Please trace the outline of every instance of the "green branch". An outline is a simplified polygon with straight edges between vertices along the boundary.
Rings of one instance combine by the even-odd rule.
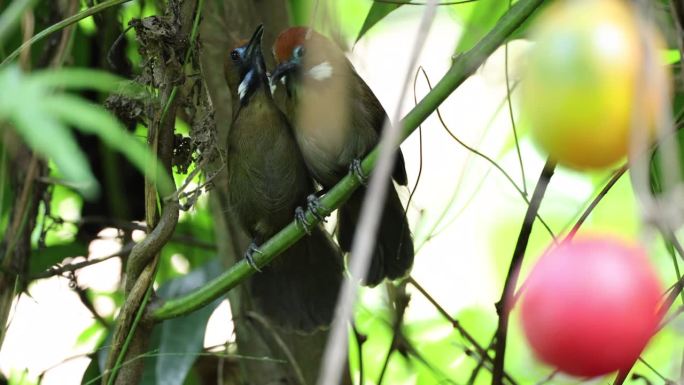
[[[473,48],[455,59],[449,71],[421,101],[404,118],[401,123],[403,127],[402,140],[407,137],[459,86],[523,23],[544,0],[520,0],[502,17],[492,31],[488,34]],[[234,265],[219,277],[193,292],[181,297],[169,300],[151,312],[152,320],[159,321],[187,314],[204,306],[236,286],[256,271],[243,260]],[[293,222],[261,246],[261,253],[255,253],[254,260],[258,267],[266,265],[278,255],[304,236],[305,231]],[[324,214],[328,214],[347,200],[360,183],[355,176],[347,175],[321,199]],[[362,167],[366,173],[371,172],[378,155],[377,147],[363,160]],[[307,219],[313,223],[317,220],[310,212],[306,212]]]

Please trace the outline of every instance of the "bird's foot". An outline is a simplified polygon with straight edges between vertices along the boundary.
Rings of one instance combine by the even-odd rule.
[[[325,212],[325,208],[321,205],[319,197],[316,193],[314,193],[307,196],[307,208],[311,213],[313,217],[319,221],[326,222],[326,215],[322,214]],[[313,228],[314,224],[309,221],[306,217],[306,213],[302,207],[297,207],[295,210],[295,220],[298,225],[303,228],[305,232],[309,235],[311,235],[311,229]]]
[[[255,242],[252,242],[247,249],[244,254],[244,257],[249,265],[255,270],[258,272],[261,272],[261,270],[257,265],[254,260],[253,255],[256,254],[263,254],[261,250],[260,250]]]
[[[313,224],[307,220],[305,210],[301,207],[297,207],[295,210],[295,220],[298,225],[308,234],[306,235],[311,235],[311,229]]]
[[[307,196],[307,207],[314,217],[320,221],[326,222],[326,215],[323,213],[326,211],[325,207],[321,204],[318,196],[314,193]]]
[[[364,172],[362,168],[361,160],[359,159],[354,159],[350,164],[349,169],[352,174],[356,177],[359,182],[365,186],[365,184],[366,186],[368,181],[368,177]]]

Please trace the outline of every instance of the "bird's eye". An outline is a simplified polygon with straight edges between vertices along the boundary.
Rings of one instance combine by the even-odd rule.
[[[295,47],[293,51],[293,54],[295,58],[300,58],[304,56],[305,52],[305,51],[304,47],[300,45],[300,46]]]
[[[231,51],[230,55],[232,60],[234,61],[238,61],[240,58],[240,54],[237,49],[235,49]]]

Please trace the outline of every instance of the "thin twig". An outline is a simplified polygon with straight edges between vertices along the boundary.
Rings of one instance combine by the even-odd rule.
[[[675,252],[675,245],[671,242],[663,237],[663,243],[665,243],[665,247],[670,255],[673,264],[675,269],[675,273],[677,276],[677,281],[678,281],[683,278],[682,277],[681,271],[679,269],[679,263],[677,260],[677,256],[678,252]],[[684,303],[684,293],[681,294],[682,303]]]
[[[474,383],[482,368],[485,367],[484,362],[485,361],[481,361],[480,364],[475,367],[471,373],[469,381],[469,385]],[[486,350],[488,352],[492,350],[496,344],[496,335],[494,335],[491,340]],[[492,371],[492,368],[486,368],[491,371]],[[504,377],[506,372],[504,370]]]
[[[658,327],[658,330],[661,330],[676,319],[677,318],[683,313],[684,313],[684,306],[681,306],[671,313],[667,318],[663,319],[663,320]]]
[[[359,380],[358,385],[364,385],[364,376],[363,353],[363,345],[367,339],[367,336],[361,333],[356,326],[356,325],[353,321],[351,326],[354,333],[356,344],[357,342],[357,348],[358,354],[357,358],[359,363],[359,369],[358,367],[359,375]]]
[[[607,194],[617,182],[625,173],[628,169],[628,164],[624,164],[624,165],[617,169],[611,178],[608,182],[597,195],[594,199],[589,205],[578,220],[570,231],[567,237],[568,239],[572,239],[576,234],[588,217],[598,204]]]
[[[628,169],[628,164],[625,164],[615,171],[611,177],[601,190],[583,212],[582,214],[568,234],[565,240],[572,240],[576,235],[580,228],[589,216],[607,194]],[[525,283],[512,295],[509,306],[513,307],[515,305],[525,289]]]
[[[403,127],[402,138],[406,138],[444,102],[452,92],[471,76],[494,51],[526,20],[537,10],[544,0],[519,0],[499,21],[488,34],[483,37],[472,49],[460,55],[452,62],[452,66],[444,76],[426,96],[400,121]],[[151,317],[156,322],[186,314],[203,306],[235,287],[256,272],[245,260],[236,263],[218,277],[199,288],[178,298],[170,299],[152,311]],[[304,230],[294,220],[280,231],[261,245],[261,252],[253,257],[258,266],[263,266],[269,263],[281,253],[304,236]],[[321,199],[322,215],[327,215],[346,201],[361,184],[356,176],[349,174],[344,177]],[[362,161],[362,169],[366,174],[372,171],[380,151],[376,147]],[[316,225],[320,220],[308,209],[305,214],[308,221]]]
[[[504,46],[504,60],[505,58],[504,66],[506,89],[506,93],[509,115],[513,133],[518,160],[520,168],[522,183],[522,188],[525,195],[527,196],[528,192],[524,166],[518,138],[517,127],[515,121],[511,96],[512,91],[510,86],[509,71],[509,42],[507,41]],[[512,0],[508,0],[508,9],[510,9],[512,5]]]
[[[459,208],[448,221],[447,221],[439,228],[437,228],[446,216],[446,209],[443,215],[439,217],[434,226],[431,233],[426,237],[424,242],[418,247],[420,248],[428,241],[438,236],[445,231],[455,222],[456,222],[466,209],[470,207],[472,202],[479,194],[491,171],[491,169],[487,169],[473,191],[463,202]],[[451,204],[450,204],[446,207],[451,207]],[[452,199],[450,203],[454,203]]]
[[[357,294],[358,284],[352,277],[365,277],[370,266],[371,254],[373,248],[382,210],[387,193],[388,181],[392,172],[396,148],[400,142],[402,125],[400,121],[402,106],[410,84],[412,74],[436,13],[436,0],[431,0],[425,10],[415,39],[410,61],[402,86],[393,122],[386,120],[381,135],[377,164],[370,180],[367,193],[364,198],[360,217],[354,235],[352,249],[350,254],[354,256],[349,266],[350,276],[345,279],[341,287],[334,318],[323,358],[321,371],[318,380],[318,385],[334,385],[339,383],[347,351],[347,325],[351,317]]]
[[[392,338],[386,355],[376,384],[381,385],[382,383],[392,354],[397,348],[398,339],[400,335],[406,309],[409,303],[409,298],[405,291],[405,284],[403,284],[397,289],[401,292],[398,294],[399,298],[397,302],[396,314],[393,321],[392,330]]]
[[[269,321],[259,314],[255,312],[248,312],[246,315],[247,318],[255,321],[268,332],[282,352],[284,354],[294,373],[297,383],[301,385],[307,385],[300,365],[289,347],[273,327]]]
[[[535,220],[534,220],[538,211],[550,180],[554,173],[556,164],[554,160],[548,159],[540,175],[531,200],[524,218],[505,282],[501,297],[496,306],[499,319],[496,334],[497,339],[494,362],[492,382],[493,385],[501,385],[503,376],[509,315],[511,310],[509,306],[511,297],[515,290],[520,270]]]
[[[483,356],[478,356],[477,363],[474,369],[472,370],[468,380],[465,385],[471,385],[475,384],[475,382],[479,373],[484,365],[485,359]]]
[[[471,344],[475,349],[477,353],[482,359],[493,363],[494,361],[487,352],[489,349],[484,349],[470,333],[461,325],[459,321],[453,318],[419,283],[411,276],[406,281],[413,286],[437,309],[439,313],[451,323],[452,327],[458,331],[461,336]],[[512,384],[518,384],[511,376],[504,372],[504,377]]]
[[[664,239],[672,245],[674,249],[680,257],[684,259],[684,248],[678,240],[676,235],[672,229],[668,228],[659,228],[660,232]]]
[[[537,385],[544,385],[552,381],[554,378],[559,372],[558,370],[553,370],[552,372],[536,384]]]
[[[453,133],[448,127],[443,117],[439,108],[437,108],[436,111],[438,119],[445,130],[454,140],[467,150],[485,160],[498,170],[509,182],[521,196],[527,205],[529,206],[530,202],[526,192],[522,190],[508,173],[495,161],[490,157],[469,145],[464,142]],[[537,213],[537,217],[542,224],[546,229],[552,238],[556,241],[556,237],[548,224]],[[425,72],[425,77],[431,91],[433,89],[430,80]]]
[[[399,335],[399,345],[408,355],[413,356],[416,361],[422,364],[430,370],[435,377],[440,376],[438,384],[449,383],[447,384],[457,385],[457,383],[450,379],[443,371],[438,368],[434,367],[413,345],[401,332]]]
[[[87,294],[86,289],[79,286],[75,275],[72,274],[69,285],[74,291],[77,295],[83,306],[89,311],[96,321],[100,323],[105,329],[109,330],[111,326],[109,322],[102,317],[96,310],[94,305],[90,299]]]
[[[419,162],[417,175],[415,184],[411,190],[406,206],[405,217],[409,208],[422,176],[423,170],[423,145],[422,124],[418,126],[419,150]],[[415,74],[413,81],[413,91],[414,107],[418,104],[417,93],[417,84],[418,74],[422,67],[420,65]]]
[[[422,364],[432,372],[435,377],[440,379],[437,384],[447,383],[456,385],[456,383],[449,378],[446,374],[439,369],[434,367],[425,357],[424,358],[413,345],[410,340],[409,341],[399,328],[395,342],[396,344],[396,349],[401,352],[402,356],[413,356],[416,361]],[[381,321],[388,326],[392,326],[389,321],[382,319]]]
[[[79,226],[85,223],[96,223],[122,230],[126,230],[131,231],[136,230],[146,232],[148,227],[134,222],[105,217],[89,216],[77,221],[67,221],[61,220],[65,223],[71,223],[77,226]],[[181,243],[185,245],[208,250],[216,250],[216,244],[202,240],[192,236],[191,234],[174,232],[169,242],[176,243]]]
[[[45,375],[47,373],[50,371],[55,369],[67,363],[67,362],[82,358],[89,358],[89,357],[91,353],[86,353],[82,354],[78,354],[74,355],[64,358],[59,362],[52,365],[43,370],[38,376],[38,378],[42,379]],[[17,383],[21,384],[24,382],[19,382]]]
[[[452,217],[444,225],[442,223],[451,211],[456,201],[466,174],[465,172],[461,172],[456,182],[456,185],[444,209],[433,223],[426,236],[416,243],[416,254],[429,241],[436,237],[442,232],[449,228],[452,223],[456,221],[469,205],[470,203],[477,195],[490,173],[492,169],[487,169],[480,179],[477,185],[467,199],[462,203],[460,208],[456,210]],[[478,143],[481,143],[484,138],[486,133],[493,123],[497,114],[502,110],[506,102],[505,97],[498,106],[485,126]],[[462,170],[467,170],[473,157],[474,153],[470,152],[467,156]],[[427,73],[423,71],[424,76],[430,86],[430,81]],[[515,83],[512,88],[514,89],[519,83]],[[441,225],[441,228],[437,228]]]
[[[52,267],[40,273],[37,273],[29,278],[32,280],[48,278],[69,272],[73,272],[80,269],[106,261],[113,258],[126,255],[131,251],[135,244],[133,243],[129,243],[124,246],[118,251],[105,257],[94,259],[90,259],[86,261],[82,262],[65,265],[57,265],[56,267]]]
[[[641,357],[637,359],[643,364],[650,370],[658,377],[667,384],[672,384],[676,383],[674,381],[667,378],[659,372],[650,364]]]
[[[678,280],[668,295],[665,301],[658,311],[659,316],[662,318],[669,310],[672,305],[680,294],[684,288],[684,277],[683,279]],[[636,362],[636,361],[619,371],[613,385],[622,385],[626,379],[629,373]]]

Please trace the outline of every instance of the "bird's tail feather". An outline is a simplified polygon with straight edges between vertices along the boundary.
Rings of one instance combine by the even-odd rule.
[[[254,275],[251,281],[252,294],[258,310],[266,316],[277,326],[290,330],[309,332],[329,326],[333,317],[339,290],[343,276],[343,264],[341,252],[329,235],[318,225],[310,235],[302,238],[270,264]]]
[[[376,238],[375,246],[369,271],[363,283],[369,286],[374,286],[380,283],[385,277],[392,280],[404,277],[409,271],[414,261],[414,250],[409,227],[402,204],[396,190],[392,184],[389,188]],[[359,218],[366,189],[362,187],[339,209],[338,220],[338,231],[337,235],[340,246],[347,253],[351,248],[355,229]]]

